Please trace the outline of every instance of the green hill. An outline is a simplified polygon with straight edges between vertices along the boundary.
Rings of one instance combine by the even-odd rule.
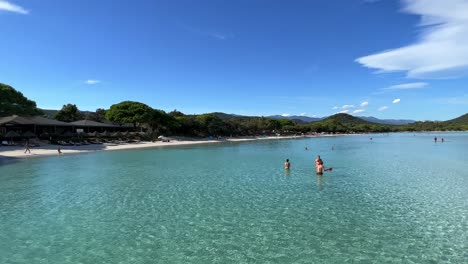
[[[377,124],[367,121],[366,121],[357,117],[355,117],[351,115],[343,113],[339,113],[328,117],[321,121],[336,121],[344,125],[366,125]]]
[[[454,119],[448,120],[443,123],[454,124],[459,124],[468,125],[468,113],[467,113],[463,115]]]

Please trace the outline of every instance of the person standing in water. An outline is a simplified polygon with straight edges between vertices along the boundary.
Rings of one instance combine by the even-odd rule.
[[[320,161],[317,165],[316,167],[316,171],[317,175],[323,175],[324,169],[323,162]]]
[[[320,155],[318,155],[315,161],[315,162],[316,168],[320,162],[321,163],[323,164],[323,160],[322,162]]]
[[[289,159],[286,159],[286,162],[284,164],[284,168],[286,169],[290,169],[291,163],[290,165]]]
[[[444,138],[441,138],[441,142],[443,143],[444,142]]]
[[[437,137],[434,137],[434,141],[436,144],[437,141]]]

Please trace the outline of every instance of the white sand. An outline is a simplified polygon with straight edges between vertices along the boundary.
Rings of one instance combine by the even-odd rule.
[[[131,149],[150,148],[165,147],[189,145],[202,144],[210,144],[224,142],[235,142],[244,141],[261,140],[286,139],[312,137],[314,136],[282,136],[278,137],[254,137],[232,138],[221,140],[202,140],[198,139],[188,140],[172,140],[169,142],[143,142],[137,143],[115,144],[103,143],[105,144],[96,144],[77,146],[63,146],[44,144],[40,146],[31,148],[31,153],[24,153],[26,147],[22,146],[0,146],[0,158],[23,158],[59,155],[58,148],[60,147],[63,156],[64,155],[95,152],[99,151],[120,150]]]

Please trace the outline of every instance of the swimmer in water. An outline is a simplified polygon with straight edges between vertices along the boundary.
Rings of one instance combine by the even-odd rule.
[[[324,169],[323,162],[319,162],[316,168],[316,171],[317,175],[323,175]]]
[[[284,164],[284,168],[286,169],[290,169],[291,163],[290,165],[289,159],[286,159],[286,162]]]

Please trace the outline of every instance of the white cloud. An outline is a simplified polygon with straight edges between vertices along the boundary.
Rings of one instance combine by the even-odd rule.
[[[336,113],[348,113],[349,111],[349,109],[345,110],[343,110]]]
[[[393,104],[400,103],[401,100],[398,98],[399,99],[394,99],[392,102]]]
[[[359,105],[362,107],[366,107],[370,104],[367,102],[363,102]]]
[[[285,113],[280,116],[287,117],[291,116],[292,115],[288,113]]]
[[[340,108],[338,106],[334,106],[332,109],[335,110]]]
[[[414,14],[421,16],[420,22],[421,32],[419,39],[415,43],[395,49],[383,51],[378,53],[358,58],[356,61],[369,68],[377,69],[381,72],[401,71],[406,72],[407,77],[416,78],[448,78],[468,74],[468,0],[404,0],[402,10],[407,13]]]
[[[388,109],[388,107],[387,106],[383,106],[379,108],[378,107],[378,111],[383,111]]]
[[[100,83],[102,81],[96,80],[91,79],[84,82],[87,84],[92,85]]]
[[[29,12],[30,11],[26,10],[22,7],[11,3],[7,1],[1,0],[0,1],[0,10],[12,12],[23,14],[28,14]]]
[[[365,112],[365,110],[363,109],[356,109],[358,110],[354,110],[353,113],[354,114]]]
[[[391,86],[386,88],[383,88],[383,90],[398,90],[415,89],[419,89],[424,87],[428,85],[428,83],[424,82],[415,82],[411,83],[407,83],[396,85]]]
[[[304,113],[300,113],[300,116],[305,116],[306,115],[305,111]]]
[[[353,105],[344,105],[343,104],[342,109],[348,109],[355,108],[355,106]]]

